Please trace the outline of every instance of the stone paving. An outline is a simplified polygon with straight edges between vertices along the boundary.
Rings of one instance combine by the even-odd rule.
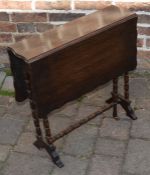
[[[150,76],[146,74],[141,76],[133,76],[130,80],[130,96],[132,100],[132,105],[136,111],[138,118],[136,121],[131,121],[125,114],[123,110],[119,107],[119,112],[120,120],[116,120],[112,118],[112,110],[106,112],[90,122],[74,131],[55,143],[66,167],[59,169],[53,165],[47,153],[43,150],[39,150],[34,147],[32,143],[35,141],[34,131],[34,127],[32,122],[31,113],[28,101],[22,104],[16,104],[16,103],[13,97],[0,96],[0,175],[71,175],[150,175]],[[111,85],[109,82],[107,85],[92,92],[73,102],[66,105],[60,109],[53,112],[48,116],[52,124],[52,133],[56,133],[75,121],[76,121],[95,111],[102,106],[104,102],[109,96],[111,89]],[[5,73],[0,73],[0,83],[5,82],[1,79],[7,78],[5,87],[9,86],[12,91],[12,77],[5,77]],[[120,92],[122,88],[122,84],[120,84]]]

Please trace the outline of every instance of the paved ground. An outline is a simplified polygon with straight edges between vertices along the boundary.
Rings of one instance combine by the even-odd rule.
[[[31,113],[28,102],[19,105],[15,103],[14,98],[0,96],[0,175],[70,175],[150,175],[150,96],[150,77],[147,73],[144,75],[131,78],[130,83],[132,105],[135,109],[139,120],[133,121],[126,117],[122,109],[119,107],[119,113],[120,119],[118,122],[111,117],[112,112],[111,110],[96,118],[56,143],[62,159],[66,167],[60,169],[54,166],[51,162],[50,158],[44,150],[40,151],[35,148],[32,144],[35,139],[34,134],[34,129],[31,117]],[[55,133],[75,121],[91,113],[101,107],[103,103],[108,97],[111,90],[111,84],[109,84],[105,87],[97,90],[72,103],[68,104],[64,107],[50,114],[49,118],[52,124],[52,132]],[[10,83],[10,87],[12,82],[11,77],[9,77],[8,83]],[[120,85],[120,92],[122,88],[122,85]],[[1,72],[0,77],[4,76]]]

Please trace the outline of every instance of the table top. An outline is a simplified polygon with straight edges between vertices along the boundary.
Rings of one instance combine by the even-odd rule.
[[[119,8],[115,6],[109,6],[109,7],[102,9],[104,10],[97,11],[91,14],[84,16],[65,24],[49,30],[37,36],[33,36],[29,38],[25,39],[22,40],[8,47],[14,54],[27,62],[32,62],[35,60],[40,59],[63,48],[67,47],[75,43],[83,40],[94,35],[98,32],[102,32],[114,26],[124,22],[135,17],[137,15],[133,13]]]

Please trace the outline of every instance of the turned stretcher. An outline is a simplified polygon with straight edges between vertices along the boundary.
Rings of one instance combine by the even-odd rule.
[[[136,119],[134,112],[130,105],[129,96],[129,79],[128,72],[134,70],[137,64],[136,56],[137,52],[136,48],[137,34],[136,26],[137,22],[137,16],[136,14],[125,11],[114,6],[111,6],[75,20],[39,35],[28,38],[18,42],[8,48],[8,52],[14,79],[15,95],[16,101],[22,101],[28,98],[30,101],[30,105],[32,110],[32,114],[36,131],[36,142],[34,143],[37,148],[45,148],[50,155],[53,161],[57,166],[62,167],[63,165],[57,153],[53,144],[55,141],[102,113],[111,108],[113,108],[113,117],[117,118],[117,105],[120,104],[126,112],[127,116],[132,119]],[[106,105],[100,110],[68,127],[61,132],[53,136],[51,134],[48,118],[48,114],[55,109],[60,107],[68,102],[78,98],[82,95],[93,90],[97,87],[106,83],[111,80],[113,80],[113,89],[111,98],[106,101]],[[118,77],[124,74],[124,95],[118,94]],[[45,140],[43,137],[39,119],[42,119],[45,130]]]

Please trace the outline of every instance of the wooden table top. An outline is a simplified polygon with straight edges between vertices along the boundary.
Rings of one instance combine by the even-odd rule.
[[[59,26],[54,29],[51,29],[37,36],[33,36],[29,38],[21,40],[7,48],[10,49],[19,57],[27,62],[32,62],[35,60],[43,58],[48,55],[61,49],[68,46],[85,39],[97,33],[97,32],[101,32],[121,23],[126,21],[127,20],[131,19],[136,16],[136,14],[126,11],[115,6],[110,6],[100,11],[97,11],[93,13],[79,18],[63,25]]]

